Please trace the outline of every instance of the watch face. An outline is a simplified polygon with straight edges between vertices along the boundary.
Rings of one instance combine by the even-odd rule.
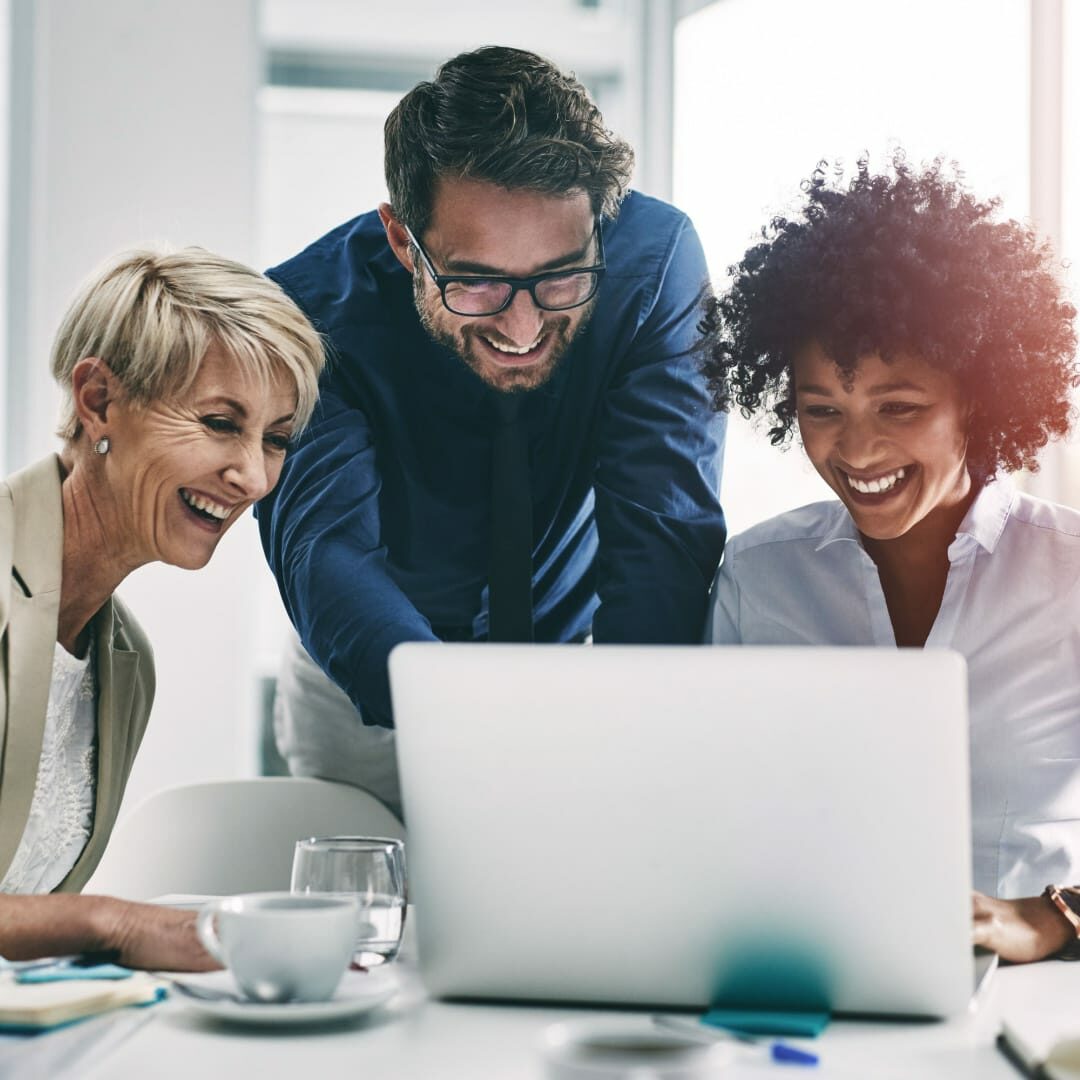
[[[1080,915],[1080,886],[1065,886],[1059,888],[1059,893],[1062,899],[1073,912]]]

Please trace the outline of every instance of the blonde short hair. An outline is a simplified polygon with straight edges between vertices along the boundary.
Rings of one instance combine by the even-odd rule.
[[[297,391],[296,432],[308,423],[317,399],[319,377],[326,360],[322,340],[298,306],[274,282],[246,266],[195,246],[170,252],[142,249],[123,252],[109,261],[83,285],[65,315],[54,342],[51,361],[52,371],[64,394],[59,435],[70,443],[82,432],[70,389],[73,367],[84,358],[97,357],[107,363],[134,404],[146,405],[181,393],[194,381],[207,350],[216,344],[249,374],[265,384],[285,376],[291,377]]]

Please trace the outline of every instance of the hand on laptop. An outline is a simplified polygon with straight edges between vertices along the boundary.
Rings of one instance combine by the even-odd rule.
[[[973,896],[973,943],[996,952],[1004,960],[1019,963],[1041,960],[1059,951],[1076,938],[1069,923],[1045,896],[1008,900],[997,899],[975,892]]]

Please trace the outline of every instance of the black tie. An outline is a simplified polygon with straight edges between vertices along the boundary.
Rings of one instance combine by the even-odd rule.
[[[503,393],[496,398],[496,424],[492,443],[491,540],[489,582],[489,641],[531,642],[533,638],[532,613],[532,502],[529,469],[527,432],[520,418],[522,395]]]

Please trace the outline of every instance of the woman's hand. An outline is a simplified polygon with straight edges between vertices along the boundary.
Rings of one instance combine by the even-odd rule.
[[[129,902],[106,897],[84,897],[85,901],[97,903],[96,919],[103,948],[119,950],[119,964],[127,967],[182,971],[204,971],[221,967],[202,947],[195,932],[196,912],[154,905]]]
[[[129,967],[184,971],[212,970],[220,966],[203,950],[195,932],[196,913],[154,905],[129,902],[108,897],[67,894],[52,894],[35,896],[0,896],[0,955],[12,960],[112,950],[119,952],[118,962]]]
[[[1073,928],[1057,909],[1049,898],[1043,896],[1012,900],[997,899],[975,892],[973,896],[973,943],[995,952],[1004,960],[1019,963],[1041,960],[1056,953],[1076,938]]]

